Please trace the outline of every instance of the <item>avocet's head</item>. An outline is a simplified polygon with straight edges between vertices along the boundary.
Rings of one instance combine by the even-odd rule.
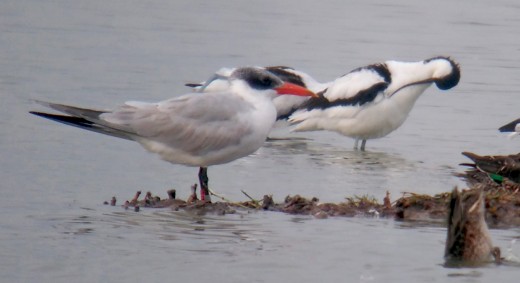
[[[450,58],[448,57],[439,56],[425,60],[423,64],[436,64],[436,69],[433,75],[433,81],[439,89],[443,90],[447,90],[452,88],[456,86],[460,79],[460,68],[458,64]]]
[[[191,88],[197,92],[218,92],[225,91],[229,89],[229,81],[228,79],[231,74],[236,68],[220,68],[212,77],[205,81],[200,83],[186,83],[185,85]]]
[[[266,70],[272,73],[278,77],[282,80],[286,82],[289,82],[303,87],[307,87],[302,77],[294,72],[294,69],[284,66],[269,66],[264,68],[266,69]]]
[[[243,67],[235,70],[229,77],[230,81],[238,80],[244,82],[252,89],[258,91],[263,91],[272,89],[279,95],[287,94],[303,96],[316,96],[313,92],[301,86],[291,83],[282,81],[280,78],[268,71],[262,68],[252,67]]]

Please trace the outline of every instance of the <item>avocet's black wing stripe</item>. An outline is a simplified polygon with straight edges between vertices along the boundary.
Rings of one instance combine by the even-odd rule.
[[[352,70],[349,74],[351,73],[358,72],[365,70],[370,70],[378,74],[384,81],[385,82],[389,84],[392,82],[391,75],[391,74],[386,64],[382,64],[380,63],[378,64],[374,64]]]
[[[335,81],[332,86],[319,94],[319,98],[310,98],[304,106],[300,108],[309,110],[316,109],[324,109],[339,106],[362,106],[375,100],[377,96],[383,92],[388,87],[392,81],[390,72],[385,64],[374,64],[362,67],[353,70]]]
[[[302,77],[299,76],[287,70],[295,70],[291,68],[284,66],[268,66],[270,67],[265,67],[266,70],[272,73],[281,79],[286,82],[292,83],[300,86],[307,87],[303,81]]]
[[[319,97],[310,99],[304,104],[302,108],[309,110],[316,109],[324,109],[339,106],[362,106],[367,103],[374,101],[377,96],[388,87],[388,83],[382,82],[374,85],[367,89],[363,90],[359,92],[355,95],[351,97],[330,101],[322,95],[324,93],[318,93]]]

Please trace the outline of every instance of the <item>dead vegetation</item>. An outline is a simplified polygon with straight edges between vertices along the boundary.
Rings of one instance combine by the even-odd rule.
[[[434,195],[429,195],[406,192],[393,202],[389,192],[381,202],[374,197],[369,195],[347,197],[344,201],[336,203],[321,203],[317,197],[306,198],[299,195],[288,196],[281,202],[275,202],[272,195],[266,195],[261,199],[256,200],[246,193],[248,200],[240,202],[225,200],[210,203],[194,199],[191,195],[188,200],[175,199],[174,189],[168,192],[169,197],[165,199],[155,196],[148,192],[145,198],[140,200],[136,198],[141,194],[137,193],[131,201],[126,201],[122,206],[126,209],[143,207],[152,208],[169,208],[175,210],[186,210],[201,214],[212,213],[220,215],[234,213],[238,210],[262,210],[302,215],[311,215],[317,218],[340,217],[383,217],[411,221],[429,221],[444,222],[447,216],[450,192]],[[487,190],[486,195],[486,219],[491,227],[505,227],[520,226],[520,193],[515,191],[495,190]],[[115,197],[110,201],[110,205],[116,205]],[[213,195],[223,199],[220,195]]]
[[[412,192],[405,192],[393,202],[388,191],[382,202],[370,195],[345,197],[344,201],[336,203],[321,203],[317,197],[305,197],[298,195],[286,196],[283,202],[275,202],[272,195],[266,195],[261,199],[256,199],[246,192],[242,192],[248,200],[239,202],[232,201],[210,190],[211,194],[221,201],[215,202],[205,202],[198,199],[196,193],[197,185],[192,185],[191,193],[187,200],[176,199],[176,190],[168,190],[168,198],[163,199],[147,191],[143,200],[139,200],[142,191],[138,191],[130,201],[126,201],[122,206],[126,209],[132,208],[137,212],[140,207],[159,208],[170,208],[174,210],[187,210],[202,214],[209,213],[224,214],[235,213],[238,209],[245,210],[263,210],[303,215],[311,215],[317,218],[340,217],[383,217],[411,221],[429,221],[444,222],[447,217],[451,193],[447,192],[434,195],[417,194]],[[491,227],[520,227],[520,185],[517,181],[520,174],[520,154],[505,156],[481,156],[470,153],[462,153],[474,162],[461,164],[470,168],[464,172],[455,174],[465,181],[471,189],[462,190],[462,195],[471,190],[481,190],[485,191],[486,221]],[[115,197],[105,204],[117,205]]]

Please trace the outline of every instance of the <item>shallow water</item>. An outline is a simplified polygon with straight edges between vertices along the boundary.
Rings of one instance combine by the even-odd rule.
[[[462,65],[462,79],[457,88],[443,92],[432,87],[425,92],[402,127],[383,139],[368,141],[367,152],[352,151],[353,140],[328,132],[292,134],[285,129],[275,129],[274,137],[302,137],[307,139],[268,142],[255,155],[209,169],[211,187],[232,200],[244,200],[241,189],[256,197],[271,193],[278,202],[290,193],[317,197],[323,201],[341,201],[346,196],[370,194],[381,200],[388,189],[395,200],[403,191],[432,194],[448,191],[455,185],[464,185],[451,174],[462,170],[457,164],[468,161],[459,153],[466,150],[482,154],[506,154],[518,152],[520,141],[508,139],[496,129],[519,115],[517,95],[520,57],[520,5],[511,0],[482,3],[459,1],[414,2],[404,1],[365,1],[359,4],[342,1],[268,1],[248,3],[239,1],[112,1],[2,1],[0,7],[0,153],[2,157],[0,213],[0,273],[6,282],[178,281],[257,282],[343,281],[376,282],[511,281],[518,277],[518,267],[492,265],[476,269],[449,269],[442,266],[446,228],[439,224],[398,222],[386,219],[348,218],[322,220],[267,212],[241,213],[222,216],[198,216],[183,212],[145,209],[138,213],[101,204],[115,195],[121,201],[131,198],[136,190],[148,190],[166,197],[166,190],[175,186],[180,197],[186,198],[189,186],[196,181],[197,169],[167,164],[132,143],[64,127],[26,114],[29,110],[40,109],[31,98],[87,106],[109,108],[125,100],[158,100],[188,92],[183,83],[205,79],[219,68],[246,65],[288,65],[306,71],[325,82],[360,66],[389,59],[416,61],[438,55],[450,55]],[[491,230],[494,243],[506,250],[520,233],[519,229]],[[514,244],[509,254],[520,256],[519,246]]]

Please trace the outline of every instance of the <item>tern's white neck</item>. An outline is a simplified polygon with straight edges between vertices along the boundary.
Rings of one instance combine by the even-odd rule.
[[[253,151],[260,147],[275,123],[277,113],[271,97],[276,96],[276,91],[271,89],[267,90],[256,90],[251,88],[248,84],[243,81],[237,80],[233,80],[231,83],[231,91],[245,101],[251,106],[250,111],[239,114],[240,118],[247,120],[251,128],[255,134],[244,138],[243,142],[252,146]],[[259,139],[256,137],[263,137]]]
[[[246,82],[239,80],[232,80],[230,83],[231,91],[248,103],[253,110],[250,115],[254,117],[250,120],[256,124],[260,131],[266,131],[266,136],[276,120],[276,110],[272,100],[277,96],[276,91],[272,89],[262,90],[252,89]]]

